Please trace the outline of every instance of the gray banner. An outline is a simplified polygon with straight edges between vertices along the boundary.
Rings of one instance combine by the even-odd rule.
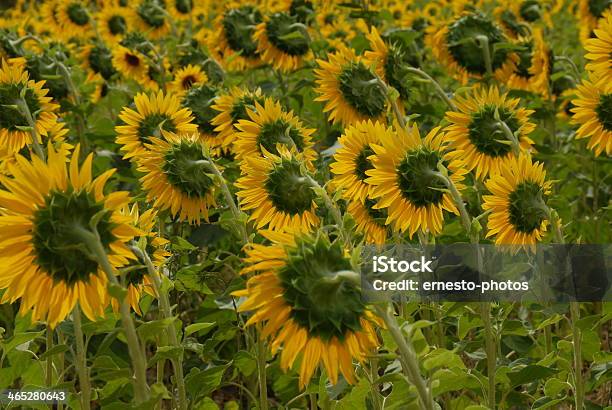
[[[368,302],[401,297],[405,300],[422,301],[523,301],[527,302],[612,301],[611,245],[538,245],[529,250],[508,246],[460,244],[424,246],[412,245],[387,246],[383,248],[373,246],[365,246],[362,253],[361,273],[363,298]]]

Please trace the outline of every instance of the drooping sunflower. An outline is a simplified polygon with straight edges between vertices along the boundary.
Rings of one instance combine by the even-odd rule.
[[[387,45],[373,25],[371,30],[367,35],[372,50],[366,51],[364,55],[368,65],[377,67],[375,69],[378,76],[388,84],[399,92],[401,98],[407,99],[410,94],[411,82],[407,81],[405,68],[416,63],[412,57],[401,47],[399,43],[394,43]]]
[[[181,0],[170,0],[168,6],[169,12],[171,16],[178,20],[182,21],[187,20],[197,20],[199,16],[200,16],[207,12],[210,6],[207,1]]]
[[[348,213],[356,220],[356,230],[364,235],[366,243],[381,245],[385,244],[388,232],[388,226],[385,224],[388,216],[386,209],[375,209],[376,202],[368,197],[364,202],[358,201],[349,201],[347,207]]]
[[[537,28],[532,28],[532,33],[531,37],[519,39],[517,43],[522,49],[516,52],[519,58],[516,67],[507,82],[508,88],[529,91],[547,97],[549,93],[549,86],[551,70],[550,52],[543,38],[541,29]]]
[[[100,42],[95,44],[91,44],[83,47],[81,54],[82,64],[88,71],[88,80],[91,80],[96,73],[106,80],[108,80],[117,72],[112,63],[112,54],[110,49]]]
[[[246,267],[242,270],[243,274],[258,272],[247,281],[247,289],[233,293],[237,296],[244,296],[247,300],[240,305],[239,311],[254,311],[247,324],[264,323],[261,338],[271,338],[271,349],[273,354],[282,348],[280,356],[281,369],[287,371],[299,360],[299,384],[302,389],[306,387],[318,366],[322,364],[331,383],[336,385],[340,372],[348,383],[355,383],[353,360],[361,363],[379,344],[374,327],[382,323],[364,303],[357,285],[344,277],[352,269],[349,256],[338,241],[332,243],[322,230],[313,235],[281,233],[263,231],[262,234],[272,241],[271,245],[254,244],[247,248]]]
[[[190,64],[178,70],[175,75],[173,80],[170,84],[170,90],[176,94],[181,96],[194,86],[203,84],[208,81],[208,77],[199,66],[194,66]]]
[[[117,134],[116,142],[121,145],[121,150],[125,153],[124,158],[138,157],[146,152],[144,144],[148,143],[151,137],[163,137],[162,130],[174,133],[193,133],[197,131],[197,125],[191,122],[194,116],[188,108],[182,108],[178,96],[171,94],[165,94],[162,91],[148,95],[143,93],[138,93],[134,98],[135,110],[126,106],[119,115],[122,124],[115,127]]]
[[[552,27],[552,23],[551,14],[553,6],[552,2],[537,0],[523,0],[515,1],[505,0],[496,8],[494,12],[502,26],[510,37],[517,38],[526,36],[531,29],[537,25],[543,25],[547,27]]]
[[[303,155],[305,161],[310,164],[315,160],[317,155],[313,148],[312,135],[316,130],[303,127],[302,122],[291,112],[285,112],[279,103],[270,98],[265,98],[263,105],[255,101],[255,110],[247,109],[248,120],[239,120],[236,126],[238,130],[234,144],[234,150],[238,159],[242,159],[252,156],[263,156],[263,149],[277,155],[277,143],[289,148],[294,148]]]
[[[596,76],[603,79],[608,82],[612,81],[612,13],[609,13],[600,20],[598,28],[594,30],[595,38],[587,40],[585,47],[586,52],[585,58],[591,61],[586,64],[585,68],[590,71]]]
[[[593,77],[589,80],[584,80],[581,84],[577,86],[576,94],[576,98],[571,101],[574,107],[570,110],[573,114],[571,123],[580,125],[576,133],[576,139],[589,138],[587,146],[598,157],[604,150],[607,156],[612,153],[612,83],[604,78],[598,79]]]
[[[211,124],[215,126],[214,131],[218,132],[219,146],[224,149],[231,147],[235,139],[235,134],[237,131],[236,126],[240,120],[249,120],[247,109],[255,110],[255,103],[263,104],[264,98],[259,88],[253,91],[236,87],[231,89],[229,93],[224,95],[220,95],[213,104],[212,108],[219,112],[212,120]]]
[[[320,96],[314,99],[325,103],[324,112],[328,112],[330,121],[347,125],[357,122],[370,119],[375,120],[383,118],[387,107],[386,96],[384,87],[376,81],[376,76],[364,62],[361,57],[356,55],[354,50],[345,47],[329,56],[329,61],[317,60],[319,67],[315,72],[317,86],[316,91]]]
[[[33,143],[31,132],[23,129],[29,127],[25,104],[32,116],[39,139],[38,143],[43,144],[41,136],[47,136],[48,131],[55,125],[57,119],[56,112],[60,106],[52,102],[52,98],[47,97],[49,90],[43,87],[46,82],[42,81],[37,82],[30,80],[28,72],[24,70],[22,65],[10,64],[4,59],[0,71],[0,111],[0,143],[8,152],[15,153],[27,145]]]
[[[133,224],[141,231],[139,237],[133,240],[138,241],[142,240],[146,243],[145,250],[155,268],[159,270],[171,253],[165,249],[169,241],[162,237],[154,230],[157,214],[156,210],[150,209],[142,213],[139,212],[138,205],[134,204],[131,208],[125,208],[122,212],[128,215],[132,218]],[[152,279],[149,275],[146,267],[142,266],[143,261],[133,261],[130,265],[125,268],[125,281],[127,288],[127,292],[126,299],[131,307],[137,314],[142,315],[140,307],[140,302],[143,292],[153,297],[157,297]],[[113,298],[111,302],[114,311],[118,312],[120,308],[119,302]]]
[[[114,45],[118,43],[129,30],[131,25],[134,21],[134,17],[132,9],[124,7],[112,6],[103,7],[96,15],[97,27],[100,36],[109,44]]]
[[[315,213],[317,206],[315,202],[316,196],[308,179],[303,170],[303,159],[301,155],[291,151],[279,144],[277,147],[278,155],[271,153],[263,149],[263,156],[249,156],[245,158],[243,166],[243,176],[236,181],[235,186],[241,190],[237,192],[241,209],[251,211],[250,220],[254,220],[258,229],[268,226],[270,230],[308,230],[317,225],[319,220]]]
[[[483,51],[481,47],[482,39],[486,39],[493,75],[499,82],[505,82],[513,72],[517,58],[516,54],[505,48],[498,49],[496,45],[507,41],[503,32],[492,20],[480,13],[465,12],[453,21],[441,27],[432,26],[428,29],[429,33],[427,40],[435,56],[450,72],[456,79],[465,84],[470,77],[480,79],[488,72]]]
[[[91,36],[93,32],[92,27],[90,13],[85,2],[78,0],[61,0],[57,2],[57,6],[55,9],[55,15],[59,34],[65,38],[82,38]]]
[[[112,52],[112,64],[119,73],[126,78],[139,81],[148,75],[149,67],[145,56],[138,51],[129,49],[129,48],[117,45]]]
[[[143,188],[147,193],[146,198],[158,211],[169,210],[172,215],[193,224],[199,224],[201,219],[208,220],[208,212],[210,207],[215,206],[215,200],[216,186],[205,163],[207,160],[202,150],[206,149],[197,132],[180,135],[162,130],[163,138],[151,137],[146,145],[147,154],[137,157],[138,170],[146,174],[140,179]]]
[[[612,9],[612,1],[608,0],[580,0],[578,13],[579,17],[580,35],[581,39],[584,43],[592,37],[593,31],[597,26],[599,18],[600,19],[608,12]]]
[[[545,198],[550,193],[551,183],[545,180],[546,174],[542,163],[533,163],[529,155],[521,154],[518,158],[514,157],[509,159],[501,164],[501,172],[488,179],[485,184],[491,195],[484,195],[482,209],[492,211],[488,217],[486,237],[495,237],[495,243],[501,245],[522,245],[531,247],[540,241],[549,224],[545,204]]]
[[[475,87],[464,96],[456,95],[454,101],[458,111],[447,111],[446,118],[451,124],[446,127],[449,139],[454,147],[464,152],[464,160],[469,171],[474,170],[477,178],[481,179],[492,173],[498,173],[502,162],[509,158],[514,156],[513,149],[501,123],[503,121],[512,133],[518,137],[520,149],[528,151],[534,142],[527,136],[536,128],[535,124],[529,122],[529,117],[534,111],[519,107],[519,99],[508,98],[507,93],[501,94],[498,88]]]
[[[141,0],[135,8],[135,13],[137,17],[135,20],[141,31],[145,33],[148,38],[157,39],[164,37],[169,33],[171,28],[168,13],[166,9],[166,2],[163,0]]]
[[[219,113],[212,108],[218,93],[218,89],[206,83],[192,88],[182,97],[182,106],[192,111],[194,117],[193,121],[198,127],[198,131],[202,140],[205,142],[213,154],[217,155],[228,150],[229,145],[223,145],[224,140],[219,135],[212,123],[213,118]]]
[[[311,54],[310,49],[310,37],[304,24],[298,24],[297,17],[285,12],[280,13],[275,13],[268,17],[265,22],[259,24],[254,32],[253,37],[257,42],[257,51],[264,62],[272,65],[275,69],[287,72],[295,70],[301,67],[305,59],[308,59]]]
[[[445,134],[440,131],[440,126],[433,129],[422,140],[416,124],[406,130],[398,126],[395,135],[391,133],[382,134],[380,144],[371,144],[375,154],[372,160],[374,168],[365,172],[369,176],[365,181],[373,186],[371,196],[376,202],[372,209],[386,209],[388,214],[386,224],[391,225],[396,232],[408,232],[410,237],[418,230],[436,235],[442,231],[444,218],[443,210],[458,214],[457,209],[449,193],[444,191],[448,188],[438,175],[438,164],[441,160],[448,171],[450,178],[459,191],[463,188],[462,181],[467,171],[463,162],[459,158],[462,151],[445,152],[446,147]]]
[[[246,4],[241,6],[233,5],[228,6],[224,12],[220,13],[214,22],[213,31],[208,39],[208,46],[211,51],[222,63],[227,70],[234,71],[238,71],[262,64],[257,48],[257,44],[253,37],[254,32],[257,25],[262,22],[262,14],[258,9],[251,5]]]
[[[66,152],[58,153],[49,145],[47,164],[35,156],[29,161],[18,155],[15,164],[9,165],[10,177],[1,176],[0,207],[0,288],[6,289],[2,302],[21,301],[20,313],[32,312],[32,321],[44,320],[53,328],[66,317],[78,302],[84,314],[92,320],[102,316],[109,301],[106,288],[107,277],[88,251],[83,249],[83,241],[75,229],[90,229],[90,221],[104,212],[96,227],[101,242],[113,267],[117,268],[126,265],[134,256],[125,244],[140,232],[131,225],[131,218],[121,214],[120,210],[130,202],[129,192],[117,191],[104,195],[104,186],[115,170],[109,170],[92,180],[92,153],[88,156],[79,169],[79,146],[73,151],[68,168]]]
[[[366,183],[366,171],[373,168],[371,158],[374,154],[371,144],[380,144],[381,135],[386,134],[393,138],[393,130],[382,123],[369,120],[356,123],[346,128],[338,141],[340,147],[334,155],[334,161],[330,166],[330,170],[334,175],[332,180],[335,187],[343,190],[343,197],[348,200],[364,202],[372,190],[372,186]]]

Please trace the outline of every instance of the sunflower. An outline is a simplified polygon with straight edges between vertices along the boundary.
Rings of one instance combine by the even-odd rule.
[[[138,81],[147,76],[149,70],[149,66],[144,55],[138,51],[130,49],[120,45],[117,45],[112,52],[112,64],[119,73],[126,78]]]
[[[371,119],[375,120],[383,118],[387,107],[385,89],[376,80],[376,76],[367,65],[363,62],[361,57],[356,56],[355,51],[344,47],[336,53],[329,55],[329,61],[317,60],[319,67],[315,72],[317,86],[316,91],[320,96],[314,99],[325,103],[324,112],[329,112],[329,119],[336,123],[341,123],[348,125],[359,121]]]
[[[598,22],[608,11],[612,10],[612,1],[608,0],[579,0],[579,8],[578,12],[580,23],[580,36],[583,42],[587,41],[592,37],[593,31],[597,26]]]
[[[291,15],[286,13],[276,13],[269,16],[265,22],[259,24],[254,32],[253,37],[257,42],[257,51],[260,55],[262,61],[271,65],[276,69],[281,71],[288,72],[295,70],[301,67],[303,63],[311,54],[309,45],[310,43],[310,37],[305,26],[297,22],[297,17]]]
[[[21,298],[20,312],[24,314],[31,311],[33,321],[44,320],[53,328],[65,318],[78,302],[85,315],[92,321],[103,315],[109,300],[106,289],[107,277],[88,251],[83,249],[83,241],[75,232],[75,226],[87,230],[92,219],[98,219],[97,229],[101,243],[108,255],[111,265],[116,268],[126,265],[133,256],[126,243],[139,233],[131,224],[131,218],[119,212],[130,200],[128,191],[116,191],[106,195],[103,191],[105,183],[114,172],[113,168],[92,180],[92,153],[88,156],[80,168],[78,164],[79,146],[74,150],[68,167],[66,153],[58,153],[49,145],[47,164],[35,156],[29,161],[17,154],[15,165],[9,165],[10,177],[0,177],[3,188],[0,193],[0,288],[6,289],[2,302],[14,302]]]
[[[146,174],[140,179],[143,189],[147,191],[146,198],[158,211],[169,210],[171,214],[189,222],[199,224],[201,219],[208,220],[208,211],[210,206],[215,206],[215,195],[216,187],[213,180],[209,175],[206,165],[207,160],[203,153],[206,148],[197,132],[179,135],[166,131],[162,131],[164,139],[151,137],[146,145],[147,153],[137,157],[138,170]]]
[[[175,75],[173,80],[170,84],[169,89],[181,97],[186,92],[193,87],[208,82],[208,77],[199,66],[194,66],[190,64],[178,70]]]
[[[251,5],[244,5],[235,7],[230,6],[215,19],[212,32],[208,39],[208,46],[211,51],[222,63],[226,69],[232,71],[236,70],[238,71],[261,64],[259,53],[257,51],[257,44],[253,38],[255,27],[262,22],[262,17],[261,12]]]
[[[492,173],[498,173],[500,164],[508,158],[514,156],[511,146],[503,130],[501,120],[505,123],[512,133],[517,136],[521,149],[529,150],[533,142],[528,136],[535,128],[535,124],[529,122],[529,117],[534,111],[518,107],[519,99],[512,99],[505,94],[501,94],[498,88],[475,87],[464,96],[456,95],[454,101],[458,111],[450,111],[446,112],[446,118],[451,124],[446,127],[449,139],[454,147],[464,152],[464,160],[469,171],[475,169],[476,177],[480,179]]]
[[[586,43],[585,48],[587,52],[585,58],[591,61],[584,66],[588,70],[592,72],[598,77],[604,79],[609,82],[612,81],[612,13],[608,13],[607,16],[601,19],[598,28],[594,30],[595,38],[589,39]]]
[[[372,144],[375,155],[372,159],[374,168],[367,171],[366,183],[373,185],[371,196],[376,202],[372,209],[386,209],[388,214],[385,224],[391,224],[396,232],[408,231],[410,238],[418,230],[436,235],[442,231],[444,218],[443,210],[458,214],[457,209],[449,193],[445,192],[447,187],[438,175],[438,163],[442,162],[449,172],[449,176],[459,191],[463,188],[462,181],[467,172],[462,161],[458,159],[462,154],[461,150],[445,154],[445,134],[440,131],[440,127],[433,128],[422,141],[416,124],[406,130],[396,126],[397,134],[387,133],[381,135],[381,144]]]
[[[263,231],[263,235],[274,242],[270,245],[254,244],[247,248],[245,262],[248,266],[243,269],[242,274],[257,273],[248,280],[246,289],[233,295],[247,297],[238,310],[255,312],[246,324],[264,323],[261,338],[271,338],[271,349],[273,354],[282,348],[280,359],[281,369],[287,371],[299,359],[299,384],[302,389],[307,386],[317,367],[322,364],[332,384],[337,384],[339,371],[349,383],[356,383],[352,359],[360,363],[380,345],[374,328],[382,323],[364,304],[358,286],[345,278],[346,273],[352,271],[350,258],[337,240],[333,244],[322,230],[314,235],[279,233]]]
[[[117,73],[115,68],[112,63],[112,54],[109,48],[108,48],[102,43],[98,43],[84,46],[81,53],[81,59],[83,67],[89,70],[88,80],[91,80],[95,74],[99,74],[103,79],[108,80]]]
[[[507,82],[508,88],[529,91],[547,97],[549,93],[549,84],[551,69],[550,52],[543,38],[541,29],[537,28],[533,28],[531,38],[522,38],[516,43],[522,48],[517,53],[519,59],[515,69]]]
[[[527,35],[534,25],[543,23],[545,27],[552,27],[551,10],[553,5],[550,2],[538,0],[523,0],[515,1],[505,0],[502,4],[495,9],[494,13],[509,36],[515,38]]]
[[[288,148],[292,147],[303,154],[305,160],[309,165],[315,160],[317,155],[313,148],[312,135],[315,131],[314,129],[304,128],[298,117],[291,112],[284,112],[280,104],[271,98],[265,98],[263,105],[255,101],[255,110],[247,109],[248,120],[239,120],[236,126],[238,130],[234,144],[234,150],[238,159],[242,159],[252,156],[262,156],[264,149],[274,154],[278,154],[276,145],[280,144]]]
[[[139,4],[135,8],[136,22],[141,31],[146,34],[147,37],[154,39],[159,39],[165,36],[169,33],[171,28],[169,19],[171,19],[165,7],[165,0],[141,0]]]
[[[141,214],[138,209],[138,205],[134,204],[131,208],[127,207],[122,210],[123,213],[129,215],[132,219],[134,225],[141,231],[140,236],[140,240],[145,242],[146,251],[156,269],[160,268],[171,254],[164,248],[168,245],[169,241],[157,234],[154,230],[157,214],[155,210],[150,209]],[[125,281],[127,288],[127,294],[126,298],[128,303],[137,314],[142,315],[140,307],[140,302],[143,292],[153,297],[157,297],[154,285],[148,273],[146,267],[142,266],[139,261],[133,261],[130,265],[125,268]],[[113,298],[111,302],[114,311],[118,312],[120,308],[118,301]],[[134,238],[136,242],[139,238]]]
[[[363,54],[368,65],[374,67],[377,75],[388,84],[399,92],[401,98],[406,99],[410,96],[410,91],[413,84],[406,78],[408,73],[405,69],[410,66],[418,65],[418,62],[413,55],[408,54],[399,41],[387,45],[373,25],[371,30],[367,35],[372,50],[367,51]],[[402,106],[398,100],[398,106]]]
[[[168,6],[169,12],[171,16],[180,21],[191,20],[197,20],[198,16],[204,15],[209,6],[207,2],[190,0],[170,0]]]
[[[235,186],[241,190],[237,192],[241,209],[252,212],[249,220],[255,220],[257,228],[261,229],[267,225],[269,229],[278,231],[291,229],[308,230],[317,225],[319,220],[315,213],[317,207],[315,201],[316,196],[309,181],[308,176],[304,174],[303,158],[300,154],[296,154],[280,144],[277,147],[278,156],[263,149],[262,156],[249,156],[245,158],[243,166],[243,176],[236,181]]]
[[[212,120],[211,124],[215,126],[214,131],[219,133],[217,137],[221,143],[216,144],[224,150],[232,146],[237,131],[236,126],[240,120],[247,120],[250,118],[246,109],[255,109],[255,102],[261,104],[265,101],[260,88],[252,91],[235,87],[227,94],[219,96],[212,106],[213,109],[219,112]]]
[[[329,166],[334,176],[332,180],[335,187],[343,190],[343,197],[348,200],[364,202],[373,187],[366,183],[366,171],[373,168],[371,157],[375,154],[370,144],[378,144],[381,139],[381,135],[386,134],[393,138],[393,130],[378,121],[374,123],[370,120],[356,123],[346,128],[338,141],[340,147],[334,155],[334,162]]]
[[[517,58],[516,54],[505,48],[497,49],[496,45],[507,42],[507,40],[499,27],[487,17],[479,13],[470,13],[466,12],[452,22],[441,27],[432,26],[429,30],[428,41],[434,55],[450,72],[456,79],[465,84],[470,77],[481,79],[487,72],[484,55],[478,39],[483,36],[488,42],[491,61],[491,68],[496,79],[501,82],[505,82],[513,72]]]
[[[57,117],[55,113],[60,106],[53,103],[51,98],[46,96],[50,90],[43,88],[45,81],[36,82],[30,79],[28,72],[24,70],[22,65],[12,65],[3,59],[0,71],[0,104],[2,108],[0,112],[0,144],[9,152],[16,153],[27,145],[33,143],[31,132],[27,130],[29,123],[25,111],[18,106],[25,104],[33,117],[38,138],[38,143],[42,144],[41,136],[47,136],[48,130],[56,124]]]
[[[572,119],[572,123],[580,125],[576,133],[576,139],[589,138],[587,147],[594,151],[595,155],[598,156],[605,151],[606,155],[612,154],[612,83],[604,78],[600,79],[593,78],[590,80],[584,80],[581,84],[577,86],[576,94],[576,98],[571,101],[574,107],[570,110],[573,114]]]
[[[162,137],[162,130],[174,133],[192,133],[197,131],[197,125],[192,123],[193,116],[190,110],[181,107],[179,98],[171,94],[165,94],[162,91],[148,95],[143,93],[138,93],[134,98],[135,109],[125,107],[118,116],[122,123],[114,128],[117,133],[116,143],[121,145],[121,150],[125,153],[124,158],[138,157],[146,152],[145,145],[152,136]]]
[[[514,245],[524,245],[532,247],[541,239],[549,223],[546,210],[545,199],[550,192],[551,182],[545,181],[546,174],[542,163],[533,163],[528,155],[521,154],[518,158],[514,157],[509,159],[501,164],[501,172],[488,179],[485,184],[491,195],[483,195],[483,210],[492,212],[488,217],[486,238],[495,236],[495,243],[499,245],[503,244]]]
[[[58,31],[61,36],[67,38],[82,38],[91,36],[93,32],[92,27],[90,13],[85,2],[78,0],[59,0],[55,9],[55,19],[56,17]]]
[[[124,35],[129,31],[130,23],[133,23],[135,18],[131,9],[123,7],[109,6],[101,9],[96,15],[97,28],[100,35],[105,42],[114,45],[121,41]]]
[[[381,245],[385,244],[388,232],[388,228],[385,223],[388,217],[386,209],[374,209],[376,202],[369,198],[364,201],[349,201],[347,207],[348,213],[356,220],[356,230],[364,235],[366,243]]]
[[[218,114],[213,108],[218,91],[217,88],[206,83],[193,87],[185,93],[182,99],[182,106],[192,111],[194,117],[193,122],[198,126],[198,130],[201,138],[215,155],[227,150],[229,146],[223,146],[223,139],[219,137],[219,133],[215,131],[215,127],[212,123],[213,118]]]

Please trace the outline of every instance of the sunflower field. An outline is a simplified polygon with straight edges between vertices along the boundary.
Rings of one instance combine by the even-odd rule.
[[[364,248],[466,244],[510,247],[510,252],[532,252],[541,245],[610,245],[612,122],[612,0],[2,0],[0,8],[0,409],[229,409],[472,409],[612,409],[611,283],[590,283],[607,294],[596,300],[417,300],[395,297],[376,302],[363,297],[361,270]]]

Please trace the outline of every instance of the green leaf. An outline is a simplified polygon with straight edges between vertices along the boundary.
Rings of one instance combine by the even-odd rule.
[[[59,344],[61,345],[55,345],[50,349],[46,351],[42,354],[39,356],[39,360],[43,360],[47,359],[47,358],[57,354],[63,353],[69,350],[69,349],[68,345],[64,344]]]
[[[338,402],[338,405],[336,406],[336,410],[350,410],[362,408],[366,408],[365,400],[369,393],[370,389],[369,384],[365,378],[360,380],[358,384],[354,386],[348,394]]]
[[[565,401],[566,399],[565,397],[558,399],[552,399],[548,397],[541,397],[533,403],[532,408],[532,410],[538,410],[552,408],[559,408],[559,404]]]
[[[9,339],[0,343],[0,347],[2,347],[2,354],[5,355],[10,352],[14,349],[20,346],[28,343],[32,341],[37,338],[42,337],[45,331],[40,331],[38,332],[29,332],[17,333]]]
[[[209,265],[205,264],[196,264],[181,269],[176,273],[175,286],[178,291],[195,291],[204,294],[214,294],[212,292],[204,281],[202,276],[198,274]]]
[[[229,364],[221,366],[213,366],[203,371],[195,368],[192,368],[191,372],[186,376],[185,381],[186,389],[194,399],[199,397],[208,395],[218,388],[220,384],[224,373],[229,366]]]
[[[568,391],[571,389],[571,385],[567,382],[555,378],[551,378],[546,381],[544,388],[544,393],[549,397],[553,398],[557,396],[560,392],[564,391]]]
[[[466,314],[460,317],[458,321],[458,329],[457,334],[459,339],[461,340],[465,338],[468,332],[472,329],[482,325],[482,320],[478,317],[471,317]]]
[[[433,351],[426,356],[423,361],[423,366],[426,370],[430,370],[443,367],[446,368],[459,368],[464,369],[465,365],[459,355],[452,351],[445,349],[440,348]]]
[[[197,403],[195,405],[192,410],[218,410],[219,408],[215,401],[209,397],[205,397],[205,398],[201,400]],[[225,403],[226,407],[228,403]]]
[[[150,367],[156,363],[161,360],[172,360],[179,359],[183,353],[183,346],[162,346],[157,348],[157,350],[153,357],[149,360],[148,365]]]
[[[174,323],[177,319],[175,316],[170,318],[160,319],[144,323],[137,328],[137,331],[140,337],[143,341],[154,340],[162,333],[166,331],[168,327]]]
[[[235,365],[238,369],[244,376],[249,377],[257,368],[257,362],[253,354],[247,351],[242,350],[237,352],[233,360]]]
[[[188,325],[184,330],[184,337],[186,337],[194,333],[199,332],[203,330],[207,330],[215,326],[215,323],[193,323],[195,324]]]
[[[533,382],[542,379],[547,378],[555,374],[560,370],[554,369],[537,365],[529,365],[517,371],[507,373],[507,375],[510,380],[513,387]]]
[[[536,330],[542,330],[544,327],[549,326],[558,322],[563,319],[563,316],[558,314],[554,314],[553,316],[549,317],[541,322],[536,328]]]
[[[91,335],[108,333],[114,330],[117,326],[118,316],[113,313],[108,315],[103,319],[98,320],[94,321],[88,321],[82,324],[82,330],[85,335],[91,336]]]

